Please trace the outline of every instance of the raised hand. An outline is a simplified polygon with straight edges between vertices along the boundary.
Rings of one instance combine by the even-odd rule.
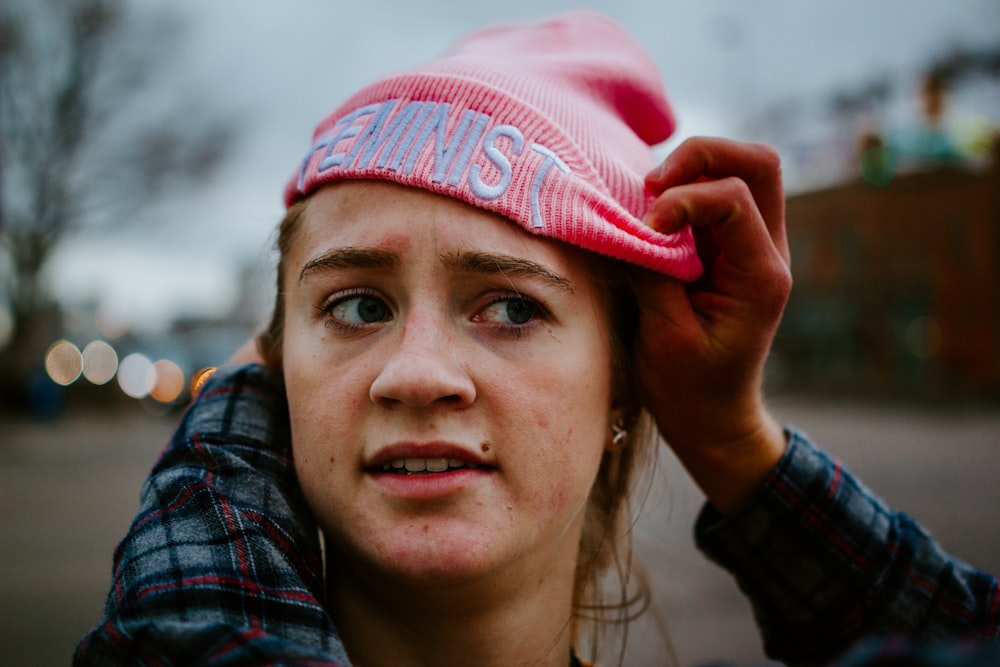
[[[763,368],[792,285],[784,218],[784,201],[779,158],[768,146],[717,139],[696,138],[686,141],[646,178],[646,186],[657,198],[645,220],[652,228],[669,233],[691,224],[705,269],[704,277],[690,286],[653,272],[643,271],[635,279],[640,306],[640,322],[635,359],[645,400],[663,436],[710,500],[722,512],[730,511],[748,497],[777,462],[785,449],[785,435],[765,407],[762,391]]]

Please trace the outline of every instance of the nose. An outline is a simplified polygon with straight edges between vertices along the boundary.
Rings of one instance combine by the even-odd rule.
[[[390,407],[404,406],[412,408],[426,408],[436,404],[464,407],[472,404],[476,396],[475,385],[461,363],[456,347],[444,327],[425,321],[408,321],[389,357],[381,368],[370,388],[370,398],[375,404]]]

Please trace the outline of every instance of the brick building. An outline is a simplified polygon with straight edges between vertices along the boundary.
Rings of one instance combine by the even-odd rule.
[[[773,351],[772,380],[786,388],[892,397],[991,400],[1000,399],[1000,161],[995,150],[992,167],[973,169],[961,166],[944,166],[896,175],[877,187],[863,180],[788,197],[786,217],[793,261],[794,289]]]

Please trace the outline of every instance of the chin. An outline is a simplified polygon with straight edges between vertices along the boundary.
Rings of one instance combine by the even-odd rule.
[[[482,577],[511,561],[502,555],[507,551],[494,541],[486,539],[488,531],[480,527],[476,531],[466,526],[441,526],[429,521],[414,520],[411,524],[393,529],[389,538],[371,541],[371,534],[365,537],[370,541],[359,549],[357,545],[343,545],[343,550],[353,555],[352,560],[360,558],[364,569],[398,581],[417,585],[456,584]]]

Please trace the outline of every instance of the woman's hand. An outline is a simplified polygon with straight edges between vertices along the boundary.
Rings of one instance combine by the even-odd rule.
[[[260,335],[258,334],[253,336],[243,343],[227,362],[229,366],[253,363],[255,364],[268,365],[260,348]]]
[[[724,513],[734,509],[756,489],[783,454],[786,442],[782,429],[766,410],[762,393],[762,376],[765,362],[791,288],[790,262],[784,223],[784,201],[779,158],[768,146],[717,139],[698,138],[686,141],[646,178],[646,186],[657,198],[645,221],[653,228],[669,234],[690,223],[705,270],[704,278],[690,286],[652,272],[643,272],[635,279],[640,308],[640,324],[636,347],[636,363],[646,404],[663,436],[715,507]]]

